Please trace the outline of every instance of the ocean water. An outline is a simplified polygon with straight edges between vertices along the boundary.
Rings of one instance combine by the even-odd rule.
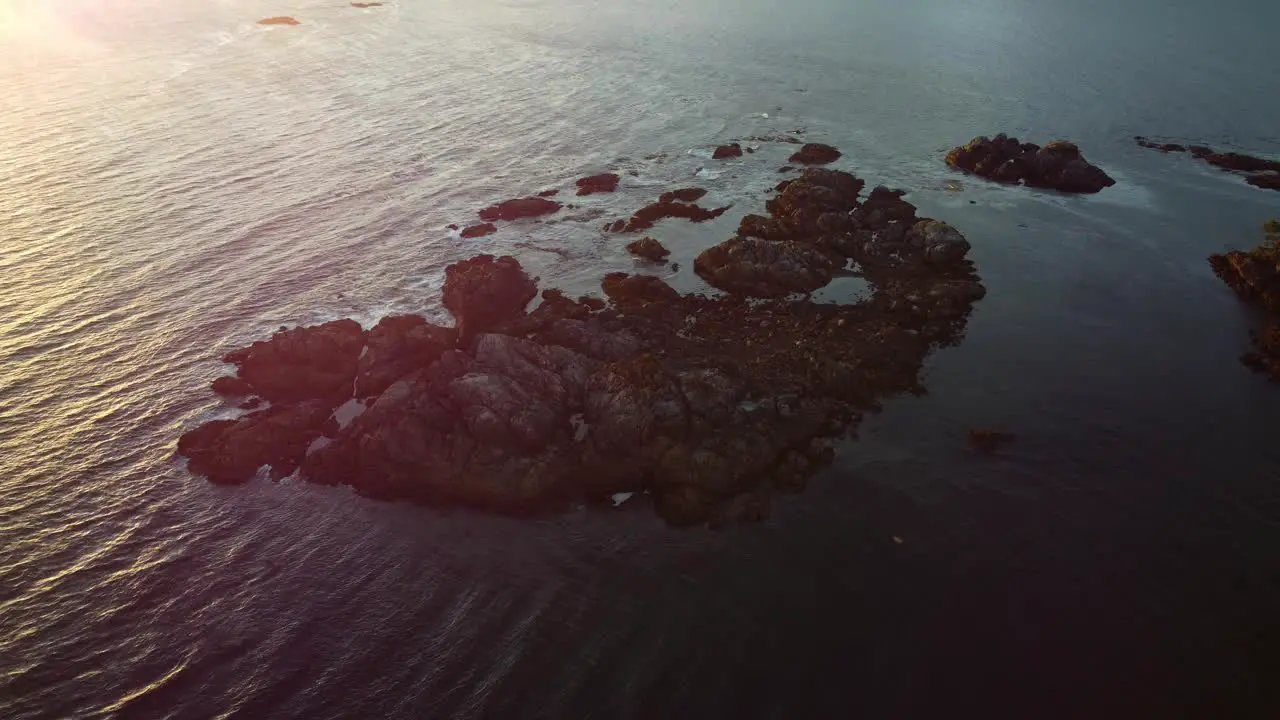
[[[1280,157],[1275,49],[1280,5],[1254,0],[904,0],[482,0],[403,0],[367,10],[312,0],[163,3],[156,0],[0,0],[0,718],[351,718],[1274,717],[1280,714],[1280,391],[1236,363],[1256,320],[1208,270],[1208,253],[1256,244],[1261,221],[1280,214],[1280,197],[1191,160],[1136,148],[1135,133]],[[680,289],[699,289],[691,257],[729,236],[742,213],[758,210],[791,146],[766,143],[740,161],[710,162],[715,143],[797,130],[846,152],[836,167],[910,191],[913,203],[965,231],[987,288],[963,343],[930,359],[927,397],[892,400],[804,493],[776,502],[769,522],[719,532],[667,529],[636,498],[616,511],[516,520],[371,502],[344,490],[288,481],[222,489],[190,475],[172,453],[178,434],[206,419],[235,413],[207,391],[223,353],[283,326],[413,311],[444,320],[438,297],[445,265],[478,252],[514,253],[548,285],[582,293],[633,261],[597,227],[671,187],[696,184],[735,208],[717,223],[657,227],[684,270],[664,273]],[[946,147],[1001,130],[1035,141],[1069,137],[1119,182],[1096,197],[1069,197],[955,177],[940,162]],[[622,188],[541,223],[511,223],[489,238],[464,241],[445,229],[487,204],[608,169],[624,174]],[[995,458],[971,454],[964,436],[974,426],[1014,430],[1020,439]],[[257,18],[294,14],[298,27],[258,27]]]

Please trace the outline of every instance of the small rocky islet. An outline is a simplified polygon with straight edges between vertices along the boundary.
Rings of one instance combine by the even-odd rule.
[[[1201,145],[1188,145],[1154,141],[1144,136],[1135,136],[1135,140],[1139,146],[1167,153],[1189,153],[1194,157],[1222,170],[1236,173],[1244,176],[1246,183],[1261,189],[1280,190],[1280,161],[1271,160],[1237,152],[1219,152],[1209,147]]]
[[[1096,193],[1115,184],[1114,180],[1102,170],[1085,159],[1077,145],[1067,141],[1053,141],[1041,146],[1034,143],[1025,143],[1001,133],[990,138],[983,136],[976,137],[964,145],[952,149],[945,156],[946,164],[956,169],[1005,184],[1024,184],[1030,187],[1055,190],[1068,193]]]
[[[388,317],[367,330],[350,319],[291,329],[225,355],[238,372],[214,382],[216,393],[265,399],[271,405],[234,419],[213,420],[184,434],[177,445],[192,471],[219,483],[246,483],[266,465],[274,478],[294,474],[313,483],[350,486],[365,497],[515,514],[545,513],[605,502],[620,493],[649,493],[657,514],[673,525],[721,524],[764,518],[774,493],[798,491],[832,457],[834,440],[852,435],[863,415],[891,396],[924,393],[919,373],[931,352],[960,342],[973,305],[987,292],[966,255],[970,245],[958,230],[940,221],[919,217],[902,192],[879,186],[863,197],[864,182],[848,172],[809,168],[765,204],[769,215],[747,215],[735,236],[698,254],[694,270],[723,295],[682,294],[656,276],[610,272],[600,282],[604,299],[539,289],[515,257],[482,254],[447,267],[442,302],[455,319],[454,327],[440,327],[414,315]],[[697,207],[701,188],[679,188],[621,222],[622,233],[671,217],[699,221],[725,212]],[[841,275],[858,275],[868,283],[868,294],[847,304],[814,302],[807,294]],[[551,208],[522,197],[516,205],[500,204],[481,213],[503,221]],[[343,424],[334,410],[355,400],[368,408]]]

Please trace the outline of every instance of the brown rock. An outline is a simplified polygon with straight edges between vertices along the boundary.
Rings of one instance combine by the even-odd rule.
[[[466,228],[461,231],[461,237],[466,238],[475,238],[485,236],[496,232],[497,228],[493,223],[483,223],[481,224],[473,225]]]
[[[239,376],[259,395],[272,402],[294,402],[316,398],[335,404],[351,396],[359,356],[364,346],[364,334],[359,324],[348,318],[310,327],[303,327],[277,332],[270,340],[255,342],[251,346],[228,354],[223,360],[239,365]]]
[[[713,159],[725,159],[735,157],[739,157],[744,154],[740,144],[735,142],[717,147],[713,153]]]
[[[650,237],[647,236],[642,239],[631,243],[626,246],[627,251],[639,257],[655,262],[665,262],[665,259],[670,253],[661,243]]]
[[[258,21],[258,25],[283,25],[292,26],[299,25],[300,21],[292,17],[286,16],[277,16],[273,17],[269,17]]]
[[[658,201],[664,203],[680,201],[691,203],[695,202],[705,196],[707,192],[704,188],[691,188],[678,189],[662,193]]]
[[[537,289],[532,279],[526,274],[518,261],[508,256],[497,258],[491,255],[480,255],[447,267],[443,295],[443,305],[457,318],[458,343],[465,344],[476,334],[523,316],[528,303],[537,295]]]
[[[581,196],[597,193],[610,193],[615,191],[618,185],[620,179],[618,175],[611,173],[603,173],[579,179],[576,183],[578,188],[577,195]]]
[[[534,217],[554,213],[562,207],[561,203],[539,197],[529,197],[505,201],[479,211],[480,218],[487,222],[499,220],[512,220],[529,217]]]
[[[807,143],[789,158],[789,162],[800,164],[827,164],[840,158],[842,154],[839,150],[832,146],[818,143]]]

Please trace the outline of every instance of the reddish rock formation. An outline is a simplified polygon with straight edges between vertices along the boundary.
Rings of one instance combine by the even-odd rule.
[[[576,184],[578,188],[577,195],[582,196],[597,193],[610,193],[615,191],[618,185],[620,179],[617,174],[609,173],[604,173],[577,179]]]
[[[705,196],[707,191],[701,188],[681,188],[675,190],[662,193],[659,199],[660,202],[684,202],[693,203]]]
[[[276,16],[262,19],[258,21],[258,25],[282,25],[293,26],[301,24],[296,18],[285,16]]]
[[[825,164],[833,162],[841,157],[842,153],[832,146],[818,143],[807,143],[789,158],[789,162],[808,165],[819,164]]]
[[[953,149],[946,155],[945,162],[951,167],[999,182],[1012,184],[1023,183],[1032,187],[1047,188],[1070,193],[1095,193],[1114,184],[1114,180],[1099,168],[1086,161],[1075,144],[1063,141],[1051,142],[1042,147],[1000,134],[991,139],[981,135],[965,145]]]
[[[1178,144],[1153,142],[1142,136],[1135,136],[1135,140],[1140,146],[1167,152],[1188,152],[1195,157],[1223,170],[1239,173],[1253,173],[1246,177],[1246,183],[1262,189],[1280,190],[1280,161],[1269,160],[1235,152],[1219,153],[1208,147],[1195,145],[1185,147]]]
[[[274,350],[281,366],[325,368],[318,385],[327,386],[329,363],[285,352],[308,338],[323,359],[342,346],[339,374],[360,397],[375,398],[362,413],[341,430],[330,420],[331,398],[282,401],[266,411],[206,424],[184,435],[178,446],[193,471],[219,482],[243,482],[267,464],[278,477],[301,465],[301,477],[311,482],[349,485],[363,496],[525,514],[605,501],[614,492],[646,492],[658,514],[673,525],[743,523],[767,517],[773,493],[798,491],[832,456],[829,439],[848,432],[887,396],[922,392],[919,375],[931,350],[959,342],[972,304],[985,292],[963,254],[964,238],[947,224],[917,217],[900,192],[879,187],[860,199],[863,182],[847,173],[811,169],[768,203],[770,216],[742,224],[780,239],[744,235],[712,249],[702,264],[708,273],[726,272],[725,296],[683,295],[657,277],[611,272],[600,284],[609,302],[547,290],[533,312],[525,312],[538,289],[516,259],[479,256],[447,268],[442,300],[458,321],[456,330],[436,327],[415,316],[388,318],[365,334],[355,330],[354,354],[335,340],[347,334],[327,325],[296,330]],[[870,296],[846,305],[747,297],[821,285],[851,261],[873,287]]]
[[[661,200],[641,208],[628,220],[619,220],[605,225],[604,229],[609,232],[636,232],[652,228],[658,221],[669,218],[681,218],[697,223],[717,218],[729,208],[727,207],[708,210],[697,205],[680,202]]]
[[[666,257],[671,253],[660,242],[651,237],[646,236],[640,240],[632,242],[626,246],[628,252],[639,257],[655,262],[665,262]]]
[[[493,223],[483,223],[470,226],[462,230],[460,234],[462,238],[475,238],[485,236],[496,232],[497,228]]]
[[[562,207],[561,203],[538,197],[528,197],[509,200],[479,211],[479,215],[482,220],[489,222],[500,220],[512,220],[529,217],[534,217],[554,213]]]
[[[237,365],[239,377],[259,395],[270,402],[294,402],[316,398],[334,404],[351,396],[359,356],[364,346],[364,334],[359,324],[348,318],[314,326],[278,331],[270,340],[256,342],[246,348],[228,353],[223,360]]]

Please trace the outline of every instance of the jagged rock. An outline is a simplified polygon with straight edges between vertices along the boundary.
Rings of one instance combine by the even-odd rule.
[[[456,317],[459,342],[467,342],[471,336],[523,315],[527,305],[537,294],[536,284],[524,271],[519,262],[510,256],[495,258],[491,255],[480,255],[468,260],[447,266],[443,294],[443,305]]]
[[[577,179],[576,184],[578,188],[577,195],[581,196],[597,193],[610,193],[615,191],[619,183],[620,178],[617,174],[611,173],[604,173]]]
[[[950,151],[945,159],[949,166],[999,182],[1014,184],[1021,182],[1033,187],[1048,188],[1071,193],[1095,193],[1114,184],[1114,180],[1099,168],[1086,161],[1075,144],[1064,141],[1053,141],[1042,147],[1000,134],[992,138],[980,136]]]
[[[800,164],[825,164],[833,162],[841,157],[842,153],[832,146],[818,143],[807,143],[789,158],[789,162]]]
[[[695,202],[707,194],[707,190],[700,188],[682,188],[662,193],[659,199],[660,202],[686,202],[690,203]]]
[[[561,203],[540,197],[528,197],[510,200],[482,209],[479,213],[480,218],[487,222],[502,220],[506,221],[530,217],[535,217],[553,213],[557,211],[562,207]]]
[[[456,344],[455,330],[437,326],[416,315],[386,316],[368,332],[366,352],[359,358],[355,394],[359,399],[377,396],[398,379],[432,363]]]
[[[348,318],[314,326],[278,331],[270,340],[256,342],[247,348],[228,353],[223,360],[239,366],[239,376],[259,395],[272,402],[292,402],[317,398],[335,404],[351,396],[359,356],[364,346],[364,333],[359,324]]]
[[[807,293],[827,285],[841,264],[833,259],[830,254],[814,246],[792,241],[780,242],[751,238],[736,237],[702,252],[695,260],[695,272],[713,286],[729,292],[756,297],[776,297],[792,293]]]
[[[650,237],[646,236],[640,240],[632,242],[626,246],[628,252],[639,257],[655,262],[665,262],[666,257],[671,253],[660,242]]]
[[[178,442],[178,452],[187,458],[189,469],[217,483],[232,484],[247,482],[264,465],[272,466],[274,476],[281,477],[290,474],[298,467],[310,443],[320,436],[330,417],[330,406],[320,400],[309,400],[298,404],[278,407],[252,413],[237,420],[217,420],[209,422],[183,435]]]
[[[742,156],[743,152],[740,144],[735,142],[717,147],[713,153],[713,159],[723,159]]]

